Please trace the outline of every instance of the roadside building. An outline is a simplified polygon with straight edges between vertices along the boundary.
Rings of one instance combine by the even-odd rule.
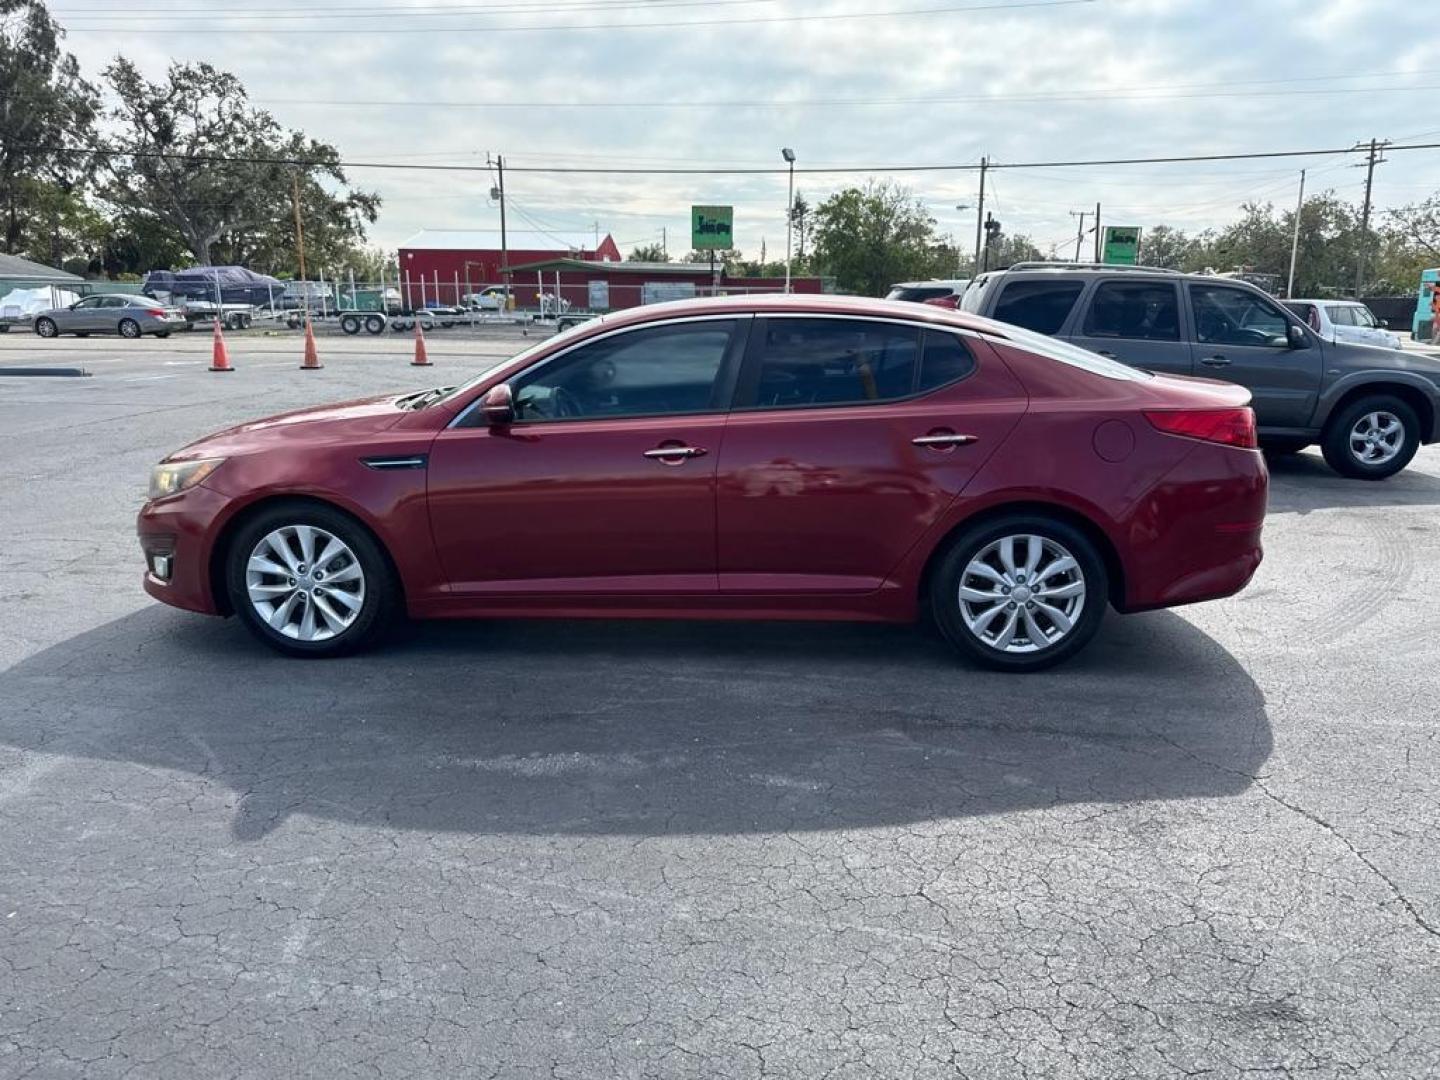
[[[573,310],[608,311],[629,308],[644,304],[702,296],[784,292],[783,278],[759,278],[733,277],[721,272],[717,287],[708,263],[600,262],[576,258],[559,257],[518,264],[512,261],[512,291],[519,307],[538,307],[540,296],[552,297],[558,294]],[[792,278],[792,292],[810,294],[831,291],[824,279],[817,277]]]
[[[401,244],[398,251],[401,279],[400,285],[407,307],[419,307],[430,301],[457,305],[461,296],[504,283],[500,230],[421,230]],[[583,262],[620,262],[621,254],[611,235],[597,231],[553,232],[507,230],[506,245],[513,279],[516,266],[563,257]]]

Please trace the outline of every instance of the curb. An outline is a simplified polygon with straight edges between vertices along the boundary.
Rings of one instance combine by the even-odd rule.
[[[10,376],[25,377],[90,377],[91,373],[82,368],[72,367],[41,367],[7,366],[0,365],[0,377]]]

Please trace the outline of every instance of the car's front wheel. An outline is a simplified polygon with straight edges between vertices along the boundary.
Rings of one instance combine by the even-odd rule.
[[[45,317],[41,317],[36,319],[34,326],[35,331],[37,335],[43,338],[54,338],[58,336],[58,326],[52,319]]]
[[[931,578],[930,609],[943,634],[962,654],[994,669],[1021,672],[1049,667],[1071,657],[1088,643],[1100,626],[1108,600],[1108,581],[1104,563],[1092,542],[1081,531],[1061,521],[1041,516],[1015,515],[986,522],[965,532],[951,545]]]
[[[1357,479],[1382,480],[1403,470],[1415,455],[1420,442],[1420,423],[1417,414],[1407,402],[1394,396],[1381,394],[1358,399],[1334,414],[1326,427],[1322,448],[1326,462],[1341,475]]]
[[[272,507],[244,524],[229,544],[226,578],[232,606],[253,633],[276,650],[294,656],[316,657],[344,655],[374,643],[398,617],[398,585],[387,558],[370,532],[347,515],[326,505],[295,503]]]

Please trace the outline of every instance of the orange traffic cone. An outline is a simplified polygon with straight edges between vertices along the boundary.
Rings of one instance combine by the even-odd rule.
[[[414,357],[410,366],[432,366],[428,358],[421,322],[417,319],[415,325],[415,344]]]
[[[305,323],[305,333],[304,356],[300,370],[318,370],[324,367],[319,360],[311,321],[307,317]]]
[[[218,317],[214,322],[212,354],[212,363],[209,370],[213,372],[231,372],[235,370],[229,361],[228,350],[222,332],[220,319]]]

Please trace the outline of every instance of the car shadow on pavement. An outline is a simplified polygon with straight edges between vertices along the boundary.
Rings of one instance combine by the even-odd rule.
[[[196,775],[215,786],[235,838],[256,840],[298,814],[390,828],[486,834],[730,834],[881,826],[1057,806],[1232,796],[1246,790],[1271,754],[1272,737],[1262,694],[1237,660],[1183,617],[1165,612],[1109,619],[1089,651],[1059,671],[1011,677],[964,666],[942,643],[917,628],[812,624],[518,621],[420,625],[382,651],[337,661],[294,661],[273,655],[232,620],[204,619],[155,605],[58,644],[0,674],[0,743],[39,753],[115,761]]]
[[[1386,480],[1372,481],[1345,478],[1332,471],[1314,448],[1298,454],[1266,457],[1271,477],[1269,507],[1271,513],[1304,513],[1339,507],[1420,507],[1440,505],[1440,478],[1425,469],[1440,463],[1440,453],[1425,447],[1409,468]]]

